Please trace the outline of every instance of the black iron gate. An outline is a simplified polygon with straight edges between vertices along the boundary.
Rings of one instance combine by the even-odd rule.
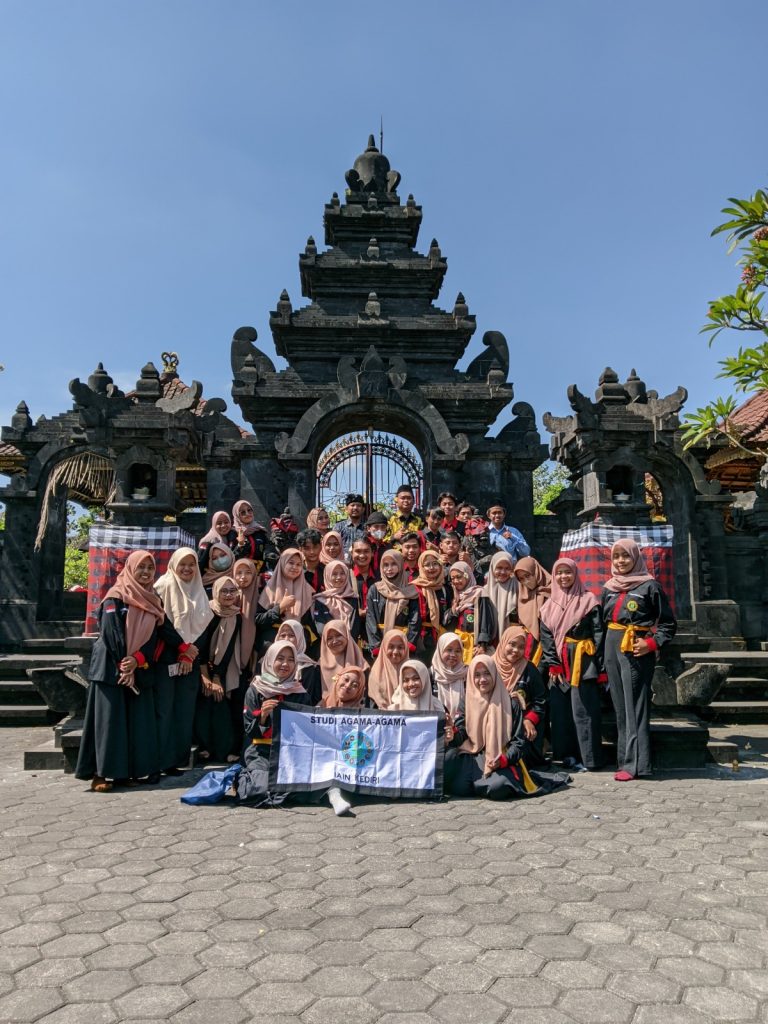
[[[371,427],[364,433],[352,433],[339,438],[322,452],[317,467],[317,503],[331,510],[343,506],[346,493],[362,493],[368,510],[377,504],[391,505],[398,487],[404,483],[410,484],[414,492],[416,507],[420,507],[423,487],[423,466],[419,454],[410,443],[397,436],[376,432]]]

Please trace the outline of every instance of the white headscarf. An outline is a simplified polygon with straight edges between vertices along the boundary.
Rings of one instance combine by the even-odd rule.
[[[196,553],[192,548],[182,547],[174,552],[170,559],[166,573],[155,582],[154,589],[162,601],[165,612],[176,630],[186,643],[192,643],[199,638],[213,617],[208,598],[203,586]],[[191,582],[185,583],[177,576],[177,569],[180,561],[185,557],[190,555],[194,558],[195,576]]]

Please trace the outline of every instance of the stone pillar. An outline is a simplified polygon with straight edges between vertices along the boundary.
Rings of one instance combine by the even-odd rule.
[[[700,550],[702,550],[702,561],[700,577],[701,597],[710,600],[720,600],[729,598],[728,577],[723,516],[724,508],[732,502],[732,496],[728,494],[696,494],[696,514],[703,530],[700,539]]]
[[[56,493],[50,495],[48,511],[48,521],[41,548],[38,553],[39,563],[39,587],[37,619],[42,620],[58,619],[63,617],[64,562],[65,558],[67,526],[67,487],[59,486]]]
[[[37,495],[35,491],[19,492],[12,484],[0,490],[0,498],[5,504],[5,521],[3,557],[0,566],[0,593],[4,596],[0,600],[0,646],[7,647],[18,645],[23,639],[34,636],[37,613],[38,581],[38,568],[33,549],[38,520],[37,505]]]

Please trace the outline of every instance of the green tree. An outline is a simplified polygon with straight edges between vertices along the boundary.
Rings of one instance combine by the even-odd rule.
[[[533,470],[533,492],[534,514],[539,515],[550,514],[548,510],[548,504],[552,501],[569,485],[569,472],[561,463],[547,462]]]
[[[768,192],[760,189],[749,199],[729,199],[730,205],[722,210],[728,219],[713,229],[712,236],[727,232],[728,252],[739,251],[738,264],[742,266],[741,280],[734,292],[712,301],[701,333],[709,334],[709,345],[725,330],[752,332],[766,339],[751,347],[740,346],[736,354],[720,361],[721,370],[717,378],[730,381],[737,393],[749,393],[768,389],[768,314],[764,306],[765,288],[768,276]],[[755,451],[743,445],[738,424],[733,423],[732,416],[738,405],[735,395],[718,398],[684,417],[684,439],[686,447],[723,437],[736,446],[753,455],[766,455],[764,451]]]
[[[67,590],[74,586],[88,587],[88,553],[87,546],[82,547],[87,540],[90,527],[96,520],[99,510],[95,508],[88,508],[83,511],[78,511],[78,506],[70,502],[67,506],[67,544],[65,550],[64,575],[64,589]]]

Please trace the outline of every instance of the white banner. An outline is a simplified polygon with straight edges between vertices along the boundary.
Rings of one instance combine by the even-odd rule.
[[[442,793],[442,774],[444,751],[444,719],[442,715],[407,712],[387,712],[363,709],[351,712],[343,709],[314,708],[285,703],[276,708],[270,762],[270,790],[278,792],[315,790],[333,785],[356,793],[393,797],[440,797]]]

